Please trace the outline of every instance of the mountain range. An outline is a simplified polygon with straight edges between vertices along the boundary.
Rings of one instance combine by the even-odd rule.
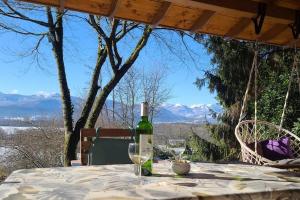
[[[33,120],[38,119],[58,117],[62,116],[61,115],[61,103],[59,94],[42,94],[32,95],[10,94],[0,93],[0,119],[20,119],[29,118]],[[202,104],[190,106],[179,104],[163,104],[158,108],[158,113],[154,119],[154,123],[203,123],[207,121],[212,123],[216,122],[212,114],[212,111],[216,113],[221,113],[222,109],[220,105],[216,104]],[[79,106],[82,101],[79,97],[72,97],[72,102],[74,103],[74,107],[75,113],[79,113],[80,106]],[[112,100],[107,100],[106,104],[108,108],[112,108]],[[137,117],[139,114],[139,105],[135,105],[135,110]],[[121,107],[119,102],[116,103],[116,108]]]

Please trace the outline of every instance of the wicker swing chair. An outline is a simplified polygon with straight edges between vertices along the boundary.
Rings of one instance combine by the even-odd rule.
[[[279,126],[273,124],[265,121],[261,121],[257,120],[257,83],[258,65],[257,60],[258,56],[258,52],[256,49],[254,56],[246,91],[245,94],[241,111],[240,116],[239,122],[235,129],[235,135],[237,139],[241,146],[241,153],[242,161],[253,164],[262,165],[277,165],[278,161],[273,161],[267,158],[263,157],[261,152],[258,152],[258,143],[264,140],[269,139],[275,139],[277,140],[283,137],[289,137],[290,143],[290,147],[294,158],[300,158],[300,138],[291,132],[281,127],[282,126],[284,119],[292,81],[295,72],[296,72],[299,86],[299,93],[300,91],[300,79],[298,69],[298,59],[295,53],[294,59],[293,66],[289,81],[288,90],[286,96],[282,114],[281,121]],[[247,100],[253,74],[254,74],[255,100],[255,116],[254,120],[242,120]],[[250,147],[249,144],[254,144],[254,148]]]

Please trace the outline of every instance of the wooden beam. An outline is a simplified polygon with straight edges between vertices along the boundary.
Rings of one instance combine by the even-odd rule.
[[[75,0],[65,0],[65,8],[72,10],[91,13],[96,15],[107,16],[110,14],[118,19],[135,21],[139,23],[154,24],[154,17],[160,21],[160,25],[169,28],[190,31],[192,28],[196,30],[196,22],[203,11],[208,10],[215,12],[214,17],[210,18],[208,24],[203,22],[202,28],[200,21],[198,27],[200,27],[197,32],[201,32],[209,34],[224,36],[225,35],[246,40],[255,40],[267,31],[264,29],[261,35],[257,36],[250,32],[243,31],[243,23],[236,23],[242,18],[246,18],[250,19],[257,16],[258,1],[254,0],[143,0],[127,1],[123,0],[115,1],[117,3],[121,3],[118,10],[116,5],[114,9],[111,9],[112,5],[115,5],[111,0],[87,0],[83,1]],[[275,24],[281,24],[286,25],[294,23],[295,13],[295,9],[276,6],[283,3],[291,5],[296,2],[300,4],[300,0],[273,0],[273,2],[268,4],[266,16],[264,22],[267,27],[271,27]],[[293,42],[293,37],[290,31],[285,30],[280,35],[280,37],[276,37],[273,39],[268,39],[267,34],[262,38],[267,40],[269,44],[283,45],[289,42]],[[52,6],[59,8],[59,0],[16,0],[18,1],[22,1]],[[184,15],[184,12],[188,12],[187,24],[191,24],[188,26],[179,26],[176,22],[177,15]],[[170,8],[167,11],[160,13],[161,17],[154,16],[157,12],[161,10],[161,6],[165,2],[172,3]],[[166,14],[169,16],[166,20],[161,21]],[[233,28],[234,24],[241,26],[237,28]],[[123,6],[122,2],[127,2]],[[150,20],[148,16],[152,16]],[[299,41],[296,45],[300,45]]]
[[[102,128],[104,129],[100,129],[100,137],[131,137],[133,133],[132,132],[130,129],[126,129],[110,128]]]
[[[244,17],[251,18],[257,16],[257,11],[258,3],[251,0],[244,0],[240,1],[234,0],[166,0],[168,1],[181,6],[190,7],[214,11],[218,13],[233,17]],[[294,19],[294,10],[286,8],[282,8],[272,5],[268,5],[266,13],[266,20],[264,21],[270,20],[276,23],[280,23],[287,24],[291,23]]]
[[[95,137],[96,135],[96,129],[94,128],[84,128],[80,130],[80,136],[82,141],[83,141],[84,137]]]
[[[105,12],[101,7],[102,4],[97,1],[93,0],[95,1],[86,0],[84,1],[74,0],[66,0],[65,3],[65,9],[73,10],[74,11],[83,12],[95,15],[108,16],[108,12],[106,8]],[[20,1],[30,3],[39,4],[47,6],[51,6],[59,8],[60,7],[59,2],[59,0],[15,0],[18,2]]]
[[[248,18],[242,17],[244,18],[240,18],[240,19],[237,23],[233,25],[225,35],[225,36],[229,37],[233,37],[238,35],[249,26],[252,22],[250,18]]]
[[[114,17],[118,7],[120,3],[120,1],[118,0],[112,0],[112,1],[109,13],[108,12],[108,17],[113,18]]]
[[[171,2],[168,2],[164,1],[161,6],[160,8],[154,16],[151,23],[152,28],[154,28],[160,24],[160,23],[163,19],[168,10],[171,5]]]
[[[251,0],[164,0],[167,2],[173,3],[183,7],[198,8],[202,10],[209,10],[217,12],[224,15],[236,18],[237,17],[246,17],[251,18],[256,16],[258,2]],[[274,23],[278,23],[289,24],[293,22],[295,13],[294,12],[295,9],[292,9],[284,7],[279,7],[272,4],[267,7],[266,19],[264,20],[267,22],[271,21]],[[70,0],[69,4],[66,0],[65,6],[66,8],[81,11],[104,15],[101,13],[96,13],[97,8],[91,7],[88,9],[83,8],[83,4],[87,8],[89,3],[94,6],[95,6],[98,1],[79,1],[75,4],[74,0]],[[58,0],[20,0],[24,1],[49,5],[54,6],[59,6]],[[287,4],[286,0],[275,1]],[[119,0],[120,2],[123,0]]]
[[[271,28],[263,33],[262,34],[262,35],[258,37],[258,40],[264,41],[268,41],[274,38],[278,35],[284,31],[288,28],[288,26],[283,24],[274,24]]]
[[[282,7],[293,9],[298,10],[300,9],[300,1],[298,0],[277,0],[275,3],[275,5]]]
[[[294,48],[296,45],[296,47],[300,47],[300,38],[296,39],[295,40],[293,36],[292,38],[284,43],[284,46],[291,47],[289,48]]]
[[[290,8],[288,9],[299,10],[300,8],[300,1],[298,0],[252,0],[256,2],[261,2],[274,5],[279,7]]]
[[[197,30],[201,29],[209,20],[214,14],[216,12],[208,10],[204,10],[201,15],[200,15],[192,26],[191,25],[190,31],[193,32],[197,32]]]
[[[65,0],[59,0],[59,6],[60,4],[59,9],[60,12],[64,12],[65,4]]]

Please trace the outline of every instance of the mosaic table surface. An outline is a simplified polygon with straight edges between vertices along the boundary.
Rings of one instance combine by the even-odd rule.
[[[295,172],[289,172],[284,170],[267,167],[236,164],[193,163],[190,174],[186,176],[177,176],[171,172],[169,162],[164,161],[159,163],[154,164],[154,175],[150,177],[143,177],[142,182],[133,174],[133,165],[82,166],[78,167],[58,168],[44,168],[20,170],[13,172],[0,186],[0,199],[53,199],[57,200],[62,199],[222,199],[300,199],[300,174]]]

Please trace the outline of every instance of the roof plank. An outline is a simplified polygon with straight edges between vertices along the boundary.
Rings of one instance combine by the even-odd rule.
[[[252,21],[248,18],[242,17],[237,23],[232,26],[226,34],[226,36],[231,37],[237,36],[238,35],[250,25]]]
[[[204,9],[210,10],[225,14],[229,16],[236,17],[246,17],[251,18],[256,16],[257,9],[258,3],[251,0],[235,1],[237,0],[167,0],[167,1],[178,4],[178,5],[187,6]],[[286,8],[280,8],[276,6],[272,5],[268,5],[265,18],[277,23],[282,23],[286,24],[291,23],[294,19],[294,10]]]
[[[204,10],[202,13],[195,22],[190,29],[191,32],[195,32],[203,27],[209,20],[214,14],[216,12],[208,10]]]
[[[270,40],[274,38],[280,34],[288,28],[288,26],[287,25],[279,24],[274,24],[270,29],[265,32],[260,36],[259,35],[258,40],[265,41],[266,41]]]
[[[65,8],[67,9],[89,13],[102,16],[114,17],[114,18],[133,21],[156,26],[160,26],[168,28],[222,36],[226,36],[241,40],[248,40],[253,41],[258,40],[270,44],[283,45],[294,40],[291,30],[283,27],[294,22],[296,5],[300,4],[300,0],[207,0],[117,0],[65,0]],[[267,7],[267,11],[262,31],[260,35],[256,35],[253,26],[250,26],[251,18],[256,17],[257,11],[258,1],[269,1]],[[18,0],[28,2],[60,7],[59,0]],[[296,45],[300,45],[298,41]]]
[[[168,10],[171,5],[171,2],[165,2],[167,1],[163,2],[160,8],[157,12],[155,16],[153,18],[151,24],[153,28],[154,28],[160,24],[160,23],[163,19]]]
[[[120,3],[120,1],[118,0],[112,0],[110,10],[108,14],[109,17],[112,18],[114,17],[116,12],[118,8],[118,6]]]
[[[268,4],[272,4],[279,7],[290,8],[288,9],[299,10],[300,8],[300,1],[298,0],[254,0],[252,1],[259,2],[263,2]]]

